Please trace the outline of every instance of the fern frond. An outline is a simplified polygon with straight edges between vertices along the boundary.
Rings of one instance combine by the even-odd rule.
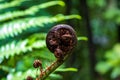
[[[88,38],[84,36],[80,36],[82,37],[78,37],[76,38],[80,41],[81,40],[88,41]]]
[[[38,5],[34,6],[30,8],[25,11],[26,14],[35,14],[35,12],[36,12],[40,9],[45,8],[56,5],[65,6],[65,3],[62,1],[53,1],[45,3]]]
[[[63,1],[50,1],[52,2],[47,2],[39,5],[33,6],[28,9],[24,11],[20,11],[8,12],[4,14],[0,15],[0,22],[4,21],[18,17],[22,16],[31,15],[32,15],[39,11],[39,9],[45,8],[56,5],[64,6],[65,5]],[[19,1],[20,0],[18,0],[18,1]]]
[[[14,74],[12,73],[7,75],[10,75],[12,80],[22,80],[26,79],[27,76],[30,76],[34,78],[36,77],[36,70],[31,68],[30,68],[24,72],[20,71],[18,72],[14,72]],[[62,76],[60,74],[56,74],[55,72],[63,72],[61,73],[66,72],[77,72],[77,69],[75,68],[66,68],[62,67],[64,68],[61,67],[59,68],[57,68],[53,74],[52,72],[49,77],[53,78],[57,78],[57,79],[61,78],[62,80]],[[37,73],[40,74],[40,72]],[[19,75],[18,76],[18,74],[19,74]]]
[[[4,9],[16,6],[20,5],[21,3],[25,1],[26,0],[15,0],[9,3],[0,4],[0,10],[3,9]]]
[[[46,46],[45,44],[45,40],[41,40],[39,39],[38,41],[37,36],[33,36],[35,37],[33,39],[32,36],[29,38],[24,40],[16,41],[12,41],[12,42],[0,47],[0,63],[6,58],[10,58],[8,57],[13,56],[17,54],[18,55],[22,53],[29,52],[27,51],[32,51],[34,49],[38,49],[42,48]],[[38,35],[42,37],[43,35],[44,34],[40,34]]]
[[[1,47],[0,50],[0,62],[2,62],[4,58],[5,56],[5,58],[9,58],[9,56],[15,55],[16,51],[18,55],[20,52],[20,51],[24,51],[24,48],[26,51],[25,46],[28,42],[28,40],[24,40],[24,41],[21,42],[21,41],[17,43],[15,42],[17,41],[14,41],[8,44]]]
[[[11,79],[14,80],[25,80],[28,75],[29,77],[29,75],[33,77],[36,77],[35,73],[36,75],[36,70],[30,69],[29,69],[24,72],[20,71],[13,73],[8,74],[8,76],[11,76]],[[8,79],[7,78],[7,80],[8,80]]]
[[[0,69],[4,71],[9,72],[14,71],[14,68],[6,66],[7,65],[0,65]]]
[[[45,24],[53,23],[65,20],[70,19],[77,18],[75,19],[79,19],[82,18],[78,15],[70,15],[66,16],[62,15],[56,15],[58,16],[50,17],[38,17],[25,19],[14,21],[7,23],[6,23],[3,25],[1,25],[0,34],[0,39],[4,39],[8,37],[14,37],[14,36],[19,34],[23,32],[23,31],[28,29],[29,28],[39,26],[40,27],[44,27]]]

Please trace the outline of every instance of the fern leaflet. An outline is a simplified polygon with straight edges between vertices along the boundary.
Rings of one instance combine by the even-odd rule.
[[[16,41],[12,41],[12,42],[0,47],[0,64],[4,59],[5,58],[9,58],[10,56],[14,56],[15,54],[20,55],[18,54],[24,53],[30,51],[32,51],[32,49],[38,49],[42,48],[46,46],[45,44],[45,40],[41,40],[36,38],[38,37],[33,35],[29,38],[24,40]],[[46,36],[44,34],[40,34],[38,35],[42,37],[43,35]],[[34,38],[31,37],[34,36]]]
[[[15,0],[9,3],[0,4],[0,9],[4,9],[16,6],[20,5],[23,1],[24,1],[26,0]]]
[[[66,16],[62,15],[56,15],[58,16],[50,17],[40,17],[30,18],[14,21],[12,21],[8,23],[6,23],[2,25],[1,24],[0,35],[0,39],[4,39],[8,37],[14,37],[14,36],[19,34],[23,32],[23,31],[28,29],[29,28],[38,26],[43,27],[44,27],[45,24],[53,23],[65,20],[70,19],[77,18],[78,19],[82,18],[78,15],[70,15]]]
[[[44,3],[39,5],[33,6],[28,9],[24,11],[20,11],[8,12],[4,14],[0,15],[0,22],[4,21],[18,17],[22,16],[31,15],[32,15],[39,11],[39,9],[45,8],[56,5],[64,6],[65,5],[63,1],[52,1],[50,2]]]

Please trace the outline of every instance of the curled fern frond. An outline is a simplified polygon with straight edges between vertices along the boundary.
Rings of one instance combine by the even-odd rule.
[[[16,6],[20,5],[21,3],[25,1],[26,0],[15,0],[9,3],[0,4],[0,9],[4,9]]]
[[[7,44],[0,47],[0,63],[6,58],[10,58],[8,57],[13,56],[17,54],[18,55],[22,53],[29,52],[27,51],[32,51],[34,49],[39,49],[45,47],[45,40],[37,39],[37,37],[40,38],[38,36],[34,35],[33,35],[27,39],[23,40],[16,41],[12,41],[12,42]],[[43,35],[46,36],[44,34],[40,34],[38,35],[42,37]],[[34,36],[34,38],[31,37]]]
[[[14,36],[19,34],[23,32],[23,31],[28,29],[29,28],[40,26],[38,27],[44,27],[45,24],[53,23],[65,20],[70,19],[77,18],[75,19],[80,19],[82,18],[78,15],[70,15],[66,16],[62,15],[56,15],[58,16],[50,17],[37,17],[33,18],[23,19],[15,21],[12,21],[8,23],[1,25],[0,34],[0,39],[4,39],[8,37],[14,37]]]
[[[20,11],[8,12],[4,14],[0,15],[0,22],[4,21],[18,17],[22,16],[31,15],[32,15],[39,11],[39,9],[47,8],[48,7],[56,5],[64,6],[65,5],[63,1],[53,1],[45,3],[39,5],[33,6],[28,9],[24,11]],[[20,0],[18,0],[18,1],[19,1]]]

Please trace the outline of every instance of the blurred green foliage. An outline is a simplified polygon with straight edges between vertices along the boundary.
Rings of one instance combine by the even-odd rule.
[[[96,67],[96,70],[102,74],[106,74],[107,72],[111,70],[111,78],[115,79],[116,78],[119,76],[120,76],[120,44],[116,44],[113,48],[112,50],[108,50],[105,54],[105,60],[101,62],[98,63]]]
[[[99,74],[99,75],[103,77],[99,77],[97,78],[108,80],[119,80],[120,78],[119,79],[120,73],[120,64],[119,66],[120,59],[119,54],[120,56],[120,51],[119,53],[120,48],[119,44],[120,40],[120,30],[119,32],[120,28],[119,30],[120,20],[120,1],[118,0],[89,0],[91,1],[87,1],[90,11],[91,9],[90,13],[91,13],[90,15],[92,16],[91,20],[93,32],[94,43],[95,43],[97,48],[96,51],[96,57],[98,62],[96,66],[96,70]]]

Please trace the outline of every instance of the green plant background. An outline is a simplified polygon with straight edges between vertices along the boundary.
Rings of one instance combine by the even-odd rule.
[[[46,80],[120,80],[120,0],[0,0],[0,80],[24,80],[29,75],[34,77],[40,74],[38,70],[33,68],[33,63],[35,59],[41,59],[44,69],[52,63],[55,59],[54,55],[46,48],[45,39],[46,35],[50,28],[51,28],[57,24],[68,24],[72,26],[75,30],[78,37],[78,41],[77,45],[70,58],[61,66],[54,71]],[[88,37],[88,41],[87,38],[85,38]]]

